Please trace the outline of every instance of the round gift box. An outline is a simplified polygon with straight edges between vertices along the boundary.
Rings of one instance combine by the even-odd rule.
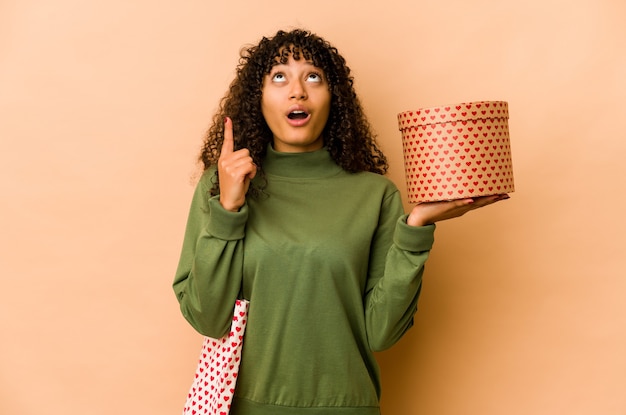
[[[402,138],[408,199],[410,203],[450,200],[514,192],[514,185],[508,121],[508,103],[503,101],[479,101],[448,106],[434,107],[402,112],[398,114],[398,126],[402,134]]]

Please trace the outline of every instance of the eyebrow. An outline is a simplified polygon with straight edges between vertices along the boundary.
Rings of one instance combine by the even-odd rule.
[[[279,62],[270,67],[270,72],[276,68],[279,67],[289,67],[289,64],[285,63],[284,64]],[[321,67],[317,66],[311,61],[304,61],[305,64],[312,67],[320,70],[323,71],[323,70]]]

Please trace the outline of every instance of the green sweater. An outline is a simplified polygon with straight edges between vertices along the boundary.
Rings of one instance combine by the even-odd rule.
[[[267,180],[266,194],[254,199],[250,197],[238,213],[222,209],[217,197],[209,197],[212,174],[204,174],[193,196],[179,265],[173,285],[184,317],[201,334],[219,339],[230,329],[234,302],[243,284],[243,293],[250,305],[240,370],[231,415],[378,415],[380,392],[379,368],[372,353],[391,347],[411,327],[416,310],[424,266],[433,242],[434,226],[412,227],[407,225],[398,188],[384,176],[367,172],[352,174],[340,168],[325,149],[307,153],[277,153],[270,146],[263,166]]]

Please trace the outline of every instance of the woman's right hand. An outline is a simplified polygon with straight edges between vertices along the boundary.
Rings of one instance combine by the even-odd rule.
[[[224,138],[220,156],[218,160],[218,167],[220,194],[219,200],[222,206],[227,210],[235,212],[239,210],[245,203],[245,197],[251,181],[255,176],[257,172],[257,168],[253,161],[248,149],[245,148],[234,151],[234,144],[232,122],[230,118],[226,117],[224,121]]]

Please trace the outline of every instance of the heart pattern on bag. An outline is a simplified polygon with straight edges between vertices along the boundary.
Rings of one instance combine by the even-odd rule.
[[[426,108],[398,113],[398,125],[402,135],[404,162],[408,199],[410,203],[450,200],[514,192],[514,185],[508,121],[508,103],[501,101],[480,101],[448,106]]]
[[[241,353],[247,318],[247,313],[249,302],[245,300],[237,300],[235,306],[230,333],[219,340],[205,336],[194,379],[188,394],[186,403],[183,410],[183,415],[227,415],[230,409],[241,360]]]

